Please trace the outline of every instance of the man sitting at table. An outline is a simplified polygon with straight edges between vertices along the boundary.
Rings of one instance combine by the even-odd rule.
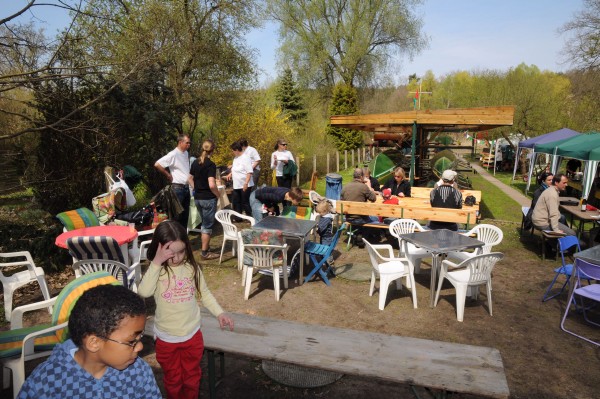
[[[341,193],[341,200],[359,202],[375,202],[376,196],[374,189],[371,186],[369,179],[365,177],[363,170],[360,168],[355,168],[353,175],[353,181],[350,182],[343,187]],[[348,220],[353,224],[363,224],[373,222],[379,222],[379,218],[372,216],[348,215]],[[362,237],[359,231],[355,236],[355,243],[361,248],[365,247],[362,241]]]
[[[534,227],[539,230],[550,230],[556,233],[570,235],[576,235],[575,231],[571,229],[564,224],[559,222],[560,217],[559,206],[559,193],[565,190],[569,179],[563,174],[559,173],[554,176],[552,181],[553,185],[544,190],[540,196],[536,204],[531,217]]]
[[[442,184],[433,189],[430,194],[430,203],[432,207],[458,209],[462,209],[462,193],[455,187],[455,183],[457,172],[450,170],[445,170],[441,177]],[[454,231],[458,231],[458,227],[457,223],[449,222],[430,221],[428,227],[433,230],[440,229],[446,229]]]

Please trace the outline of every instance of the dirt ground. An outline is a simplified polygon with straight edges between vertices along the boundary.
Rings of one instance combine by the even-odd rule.
[[[301,286],[292,280],[288,290],[284,290],[279,302],[275,302],[271,278],[255,276],[249,300],[244,301],[241,278],[229,251],[222,265],[212,261],[203,266],[211,290],[226,311],[321,325],[498,348],[501,352],[512,398],[596,398],[600,373],[600,353],[597,347],[560,330],[560,321],[567,301],[566,294],[542,304],[541,298],[559,262],[552,260],[541,261],[539,237],[519,239],[518,225],[512,224],[500,225],[505,235],[503,243],[495,249],[507,256],[495,267],[493,277],[493,316],[489,316],[485,295],[480,295],[478,301],[467,301],[463,323],[456,321],[454,291],[449,284],[444,286],[438,307],[429,309],[429,267],[425,263],[416,278],[418,309],[413,309],[410,293],[405,289],[398,291],[390,288],[385,310],[378,310],[378,292],[369,298],[369,281],[351,281],[338,277],[333,279],[330,288],[317,278]],[[332,384],[316,389],[304,389],[288,387],[272,381],[262,370],[260,361],[226,355],[226,375],[216,390],[220,398],[247,398],[312,397],[335,398],[392,397],[432,397],[432,393],[423,388],[390,383],[384,381],[347,376]],[[341,242],[335,260],[336,267],[351,262],[368,262],[366,250],[353,247],[349,252]],[[156,364],[152,339],[145,338],[144,358],[154,368],[158,383],[162,386],[160,367]],[[573,312],[569,326],[600,340],[600,332],[583,325],[581,316]],[[54,295],[72,278],[70,272],[48,276]],[[222,237],[218,230],[210,243],[214,251],[220,251]],[[29,324],[47,319],[47,313],[41,312],[30,319]],[[29,295],[16,297],[17,305],[37,299]],[[202,396],[208,397],[207,378],[202,379]],[[199,236],[193,236],[194,248],[199,248]],[[468,395],[452,394],[452,398],[474,398]],[[10,390],[0,391],[2,397],[10,397]],[[207,371],[205,358],[202,363],[204,375]]]

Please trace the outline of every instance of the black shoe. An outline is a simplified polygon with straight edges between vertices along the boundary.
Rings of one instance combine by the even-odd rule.
[[[354,241],[355,245],[359,247],[360,248],[364,248],[365,246],[365,245],[362,239],[363,238],[362,234],[357,234],[355,237]]]

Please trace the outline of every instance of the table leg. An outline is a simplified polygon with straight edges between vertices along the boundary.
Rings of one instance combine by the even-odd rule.
[[[304,268],[305,257],[306,255],[304,250],[305,246],[305,238],[307,237],[300,237],[300,252],[301,250],[300,258],[299,273],[298,284],[301,285],[303,284],[304,280],[303,268]]]
[[[441,254],[432,254],[432,266],[431,270],[430,293],[430,307],[433,308],[434,306],[435,293],[437,286],[437,273],[440,268],[440,262],[443,255]]]

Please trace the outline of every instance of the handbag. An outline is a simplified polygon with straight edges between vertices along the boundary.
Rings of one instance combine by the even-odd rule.
[[[190,201],[190,202],[188,218],[187,227],[190,230],[194,229],[199,225],[202,223],[202,216],[197,207],[194,200],[193,195]]]

